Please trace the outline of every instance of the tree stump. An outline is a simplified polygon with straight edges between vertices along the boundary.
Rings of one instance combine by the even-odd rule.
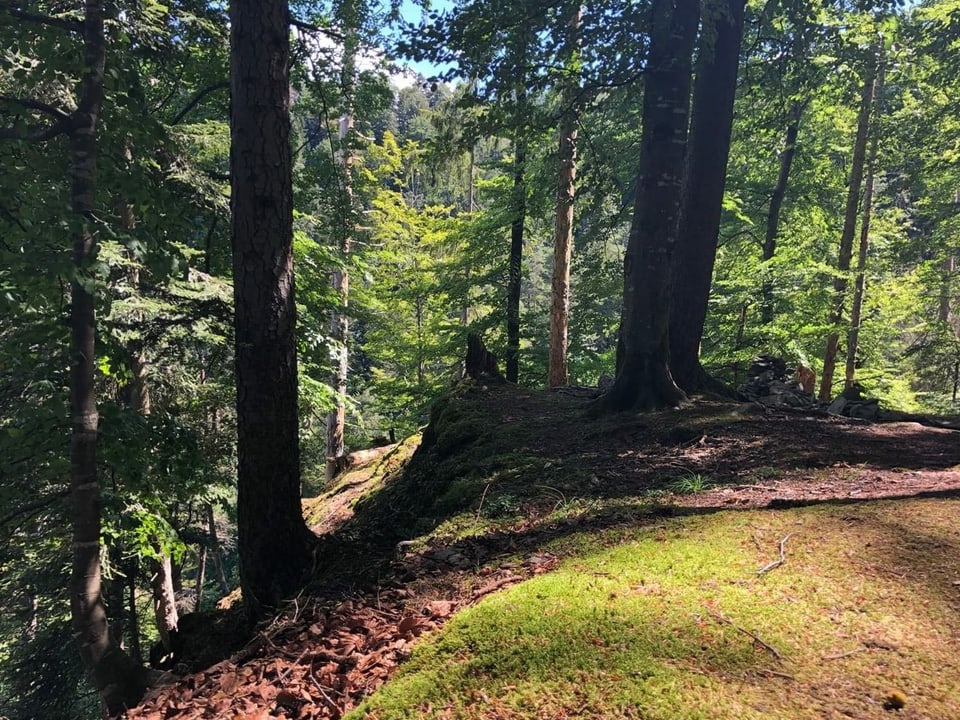
[[[467,335],[467,352],[465,360],[465,375],[475,380],[480,380],[506,382],[498,367],[497,357],[487,349],[478,333],[472,332]]]

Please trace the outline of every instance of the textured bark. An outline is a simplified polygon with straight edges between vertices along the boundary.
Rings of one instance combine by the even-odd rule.
[[[299,460],[292,227],[292,197],[289,102],[289,44],[287,3],[282,0],[235,0],[230,3],[231,45],[231,199],[235,312],[238,452],[238,543],[242,592],[249,616],[258,618],[300,590],[309,563],[311,543],[301,510]]]
[[[550,340],[548,378],[548,387],[555,388],[567,384],[569,375],[567,362],[570,297],[570,269],[573,241],[573,227],[578,151],[577,142],[580,111],[579,102],[579,76],[574,75],[566,80],[563,102],[564,112],[561,118],[558,149],[559,167],[556,200],[550,326]],[[581,38],[582,8],[578,1],[573,10],[566,30],[565,53],[567,68],[578,69]]]
[[[349,373],[349,275],[346,264],[352,249],[354,231],[352,167],[353,161],[354,107],[356,60],[359,44],[356,28],[355,7],[352,2],[346,2],[341,9],[344,23],[347,28],[344,39],[341,79],[344,107],[344,113],[339,122],[338,138],[340,145],[339,160],[343,177],[340,198],[341,207],[339,251],[343,265],[333,272],[332,287],[338,299],[331,314],[330,338],[335,354],[334,370],[332,384],[336,391],[336,403],[327,418],[327,446],[325,476],[327,481],[332,480],[342,466],[345,453],[345,415]]]
[[[796,152],[799,125],[803,110],[803,104],[795,102],[791,107],[788,124],[785,135],[785,145],[780,157],[780,166],[776,184],[772,192],[767,215],[765,235],[761,258],[766,266],[775,257],[782,206],[785,198],[792,165]],[[762,283],[761,294],[761,324],[769,324],[773,322],[775,305],[774,294],[774,284],[767,268],[767,276]]]
[[[206,572],[208,549],[205,544],[200,544],[197,550],[197,565],[195,589],[196,596],[194,605],[193,612],[198,612],[202,611],[203,594],[206,578]]]
[[[206,507],[208,530],[210,541],[210,548],[213,553],[213,560],[218,583],[222,596],[229,594],[229,587],[224,568],[220,544],[216,526],[213,506],[209,503]]]
[[[519,378],[520,310],[524,229],[526,210],[525,168],[526,160],[526,141],[523,135],[523,130],[518,129],[515,141],[514,180],[512,205],[513,217],[511,224],[511,240],[509,257],[507,297],[507,346],[505,360],[505,374],[508,382],[517,383]]]
[[[176,596],[174,588],[172,563],[169,555],[161,554],[158,558],[151,561],[151,585],[154,616],[161,643],[167,652],[172,652],[178,628],[179,616],[176,604]]]
[[[38,626],[39,607],[37,594],[34,588],[28,587],[24,593],[23,600],[27,613],[27,617],[24,623],[21,639],[22,643],[29,644],[33,642],[36,638]]]
[[[513,99],[514,107],[512,111],[514,156],[513,171],[511,238],[508,265],[506,318],[507,344],[504,361],[506,381],[517,383],[519,378],[520,318],[523,249],[526,214],[526,165],[528,145],[529,100],[527,82],[530,33],[529,18],[524,17],[510,32],[507,49],[514,75]]]
[[[71,208],[74,218],[70,319],[71,336],[70,400],[72,425],[70,467],[73,552],[70,590],[72,624],[82,660],[109,714],[114,715],[138,702],[145,690],[145,677],[142,669],[123,652],[111,636],[102,590],[100,559],[101,504],[96,456],[98,427],[95,382],[95,301],[89,267],[96,254],[96,238],[92,229],[92,215],[95,209],[97,150],[95,134],[103,99],[103,84],[106,46],[101,2],[97,0],[86,0],[83,19],[85,73],[81,86],[74,127],[69,136],[69,161],[71,181]]]
[[[670,366],[675,382],[688,394],[717,387],[700,365],[699,355],[717,248],[733,120],[733,113],[745,4],[744,0],[728,0],[720,6],[711,9],[712,14],[704,19],[705,30],[700,36],[711,41],[700,49],[693,98],[691,124],[687,147],[681,213],[674,266],[674,291],[671,298],[670,321]]]
[[[866,288],[866,271],[869,247],[869,235],[872,221],[873,199],[875,180],[875,166],[878,144],[878,135],[875,131],[871,138],[864,191],[862,215],[855,284],[851,310],[850,327],[847,337],[847,348],[845,368],[845,388],[851,387],[855,383],[856,361],[862,317],[862,311]],[[881,78],[878,82],[877,91],[882,87],[882,71]]]
[[[942,266],[942,279],[940,285],[940,293],[937,316],[938,322],[945,324],[949,322],[953,314],[952,308],[953,288],[953,281],[956,271],[956,256],[950,255],[944,259]]]
[[[686,397],[674,382],[668,366],[672,258],[677,238],[691,83],[691,56],[699,18],[699,3],[695,0],[655,0],[653,8],[653,23],[645,83],[638,191],[624,265],[624,299],[621,320],[616,379],[611,390],[599,400],[595,410],[602,412],[632,409],[647,410],[673,406]]]
[[[871,115],[877,81],[876,65],[872,63],[868,68],[863,86],[853,153],[843,229],[838,253],[837,274],[834,281],[834,301],[829,320],[831,328],[826,344],[818,398],[822,402],[829,402],[832,396],[833,382],[839,343],[840,326],[843,320],[848,284],[847,274],[850,269],[854,237],[855,237]]]

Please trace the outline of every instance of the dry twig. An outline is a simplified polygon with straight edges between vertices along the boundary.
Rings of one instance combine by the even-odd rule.
[[[756,643],[769,652],[779,661],[783,659],[781,653],[754,633],[736,624],[726,617],[720,614],[714,612],[705,607],[706,612],[713,618],[721,624],[725,624],[753,639]]]
[[[792,533],[788,533],[779,543],[779,559],[768,564],[757,571],[757,575],[762,575],[778,567],[784,563],[786,558],[785,553],[785,545],[786,543],[792,535]]]
[[[847,657],[866,651],[865,646],[844,652],[821,656],[821,660],[825,661],[829,661],[841,659]]]

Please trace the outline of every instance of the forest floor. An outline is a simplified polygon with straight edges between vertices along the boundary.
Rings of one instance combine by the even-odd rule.
[[[539,392],[505,386],[465,384],[437,404],[422,438],[410,438],[373,464],[347,472],[324,496],[304,502],[309,523],[322,536],[315,582],[286,611],[240,643],[226,612],[203,624],[178,668],[129,717],[134,718],[339,718],[360,705],[355,717],[492,718],[634,717],[679,718],[804,717],[960,718],[960,662],[955,651],[960,634],[960,436],[950,421],[881,423],[774,410],[751,404],[697,401],[679,410],[589,419],[587,391]],[[553,657],[548,681],[536,678],[533,659],[556,624],[541,629],[519,672],[507,659],[480,659],[482,640],[455,641],[477,614],[451,625],[448,657],[434,658],[447,621],[466,608],[482,614],[494,596],[509,597],[514,617],[529,603],[568,603],[541,586],[532,600],[522,595],[529,579],[565,578],[572,588],[584,576],[625,586],[602,587],[594,594],[603,603],[657,600],[662,624],[680,607],[697,622],[647,645],[642,633],[631,647],[630,665],[654,663],[641,675],[614,671],[626,651],[597,628],[569,669]],[[668,567],[647,567],[632,584],[626,580],[650,553],[633,552],[630,568],[609,572],[616,562],[600,550],[648,542],[672,560]],[[594,620],[628,610],[619,604],[584,610]],[[703,558],[685,544],[689,535],[721,555]],[[485,670],[446,680],[441,670],[463,665]],[[405,680],[366,700],[403,665]],[[608,699],[584,696],[584,687],[604,688]],[[667,588],[671,575],[685,579],[682,590]],[[677,635],[694,643],[667,652]],[[711,656],[713,646],[734,654]]]

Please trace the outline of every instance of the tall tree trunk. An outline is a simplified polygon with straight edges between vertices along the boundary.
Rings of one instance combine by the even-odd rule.
[[[775,257],[782,206],[785,198],[792,165],[796,152],[799,127],[804,107],[801,102],[794,102],[791,107],[785,137],[784,149],[780,156],[780,166],[776,184],[772,192],[768,209],[762,255],[765,276],[761,287],[761,323],[765,325],[772,323],[775,315],[774,281],[770,274],[770,261]]]
[[[127,567],[127,613],[129,617],[130,629],[130,652],[139,664],[143,662],[143,657],[140,639],[139,622],[139,614],[137,606],[137,577],[139,573],[139,562],[135,556],[129,560]]]
[[[354,231],[353,182],[352,178],[356,57],[359,47],[356,25],[356,9],[353,2],[345,2],[341,10],[344,27],[343,63],[341,81],[344,103],[344,113],[339,122],[339,160],[342,176],[339,250],[342,266],[334,271],[332,281],[333,289],[338,299],[331,316],[331,342],[335,350],[335,364],[332,384],[336,391],[336,405],[327,416],[327,444],[325,478],[329,482],[335,476],[345,454],[345,418],[347,387],[349,372],[349,320],[348,316],[349,296],[349,277],[347,262],[352,249]]]
[[[565,79],[563,103],[559,135],[559,167],[556,200],[550,325],[550,342],[548,376],[548,386],[554,388],[566,385],[568,381],[568,337],[570,298],[570,268],[572,253],[574,208],[578,152],[577,141],[580,111],[579,102],[579,61],[581,37],[582,5],[576,0],[566,31],[564,56],[570,76]]]
[[[197,565],[195,589],[196,595],[193,612],[198,612],[202,611],[203,594],[206,578],[206,571],[208,551],[207,545],[202,543],[198,546],[197,555]]]
[[[866,274],[869,246],[869,234],[871,228],[875,179],[875,167],[878,145],[878,134],[875,129],[870,139],[869,156],[867,160],[867,174],[865,182],[856,275],[851,311],[850,328],[848,332],[845,371],[845,388],[851,387],[855,381],[856,363],[866,286]],[[877,86],[877,95],[883,84],[883,72],[881,68]]]
[[[508,382],[517,383],[519,378],[520,318],[523,248],[526,213],[526,158],[528,147],[529,117],[529,104],[527,83],[530,34],[530,19],[525,13],[508,40],[508,53],[513,66],[515,84],[513,88],[513,141],[514,149],[511,236],[510,250],[508,263],[507,300],[507,343],[505,359],[505,375]]]
[[[507,345],[505,361],[505,374],[508,382],[517,383],[519,378],[520,310],[524,229],[526,210],[526,192],[525,179],[526,149],[525,130],[517,128],[515,141],[514,176],[512,203],[513,218],[511,224],[511,239],[508,272],[507,303]]]
[[[30,644],[35,640],[37,635],[39,610],[38,597],[35,588],[28,586],[25,590],[23,600],[27,613],[27,617],[24,623],[21,638],[22,644]]]
[[[285,0],[233,0],[230,4],[231,48],[231,196],[234,281],[238,451],[238,488],[237,511],[241,586],[249,617],[258,619],[302,588],[313,545],[301,510],[297,394],[297,369],[292,234],[292,194],[289,103],[289,14]]]
[[[612,389],[597,402],[596,411],[648,410],[674,406],[686,396],[674,382],[669,367],[669,327],[673,253],[677,240],[690,97],[692,54],[699,18],[699,3],[695,0],[655,0],[645,83],[641,145],[638,175],[638,191],[624,264],[624,294],[618,350],[617,374]]]
[[[871,110],[873,106],[877,81],[877,56],[870,59],[863,86],[853,153],[844,224],[838,253],[837,272],[834,281],[834,301],[830,316],[830,331],[827,339],[818,398],[822,402],[828,402],[832,396],[834,375],[839,342],[839,334],[844,312],[853,245],[857,222],[869,131]]]
[[[226,596],[229,592],[229,588],[224,567],[222,554],[215,521],[214,510],[212,504],[207,504],[206,509],[207,516],[208,532],[210,540],[210,548],[213,553],[213,560],[221,595]]]
[[[940,323],[945,324],[949,322],[952,315],[953,282],[956,271],[956,256],[951,253],[944,259],[942,269],[943,273],[941,282],[937,318]]]
[[[699,361],[700,346],[707,310],[718,240],[733,120],[733,111],[745,6],[744,0],[728,0],[719,7],[707,5],[711,14],[704,21],[694,89],[690,130],[687,146],[681,214],[674,265],[674,291],[671,297],[670,324],[670,368],[677,385],[689,394],[720,385],[711,381]]]
[[[106,45],[101,0],[85,0],[83,21],[84,71],[74,125],[69,137],[69,164],[71,180],[71,208],[73,215],[73,267],[70,313],[71,338],[70,399],[72,425],[70,472],[73,543],[72,573],[70,585],[72,625],[84,666],[88,670],[109,714],[116,714],[138,703],[145,689],[145,676],[142,668],[121,650],[111,635],[102,594],[100,556],[101,505],[96,455],[98,428],[95,382],[95,348],[96,318],[90,266],[96,255],[96,239],[93,229],[97,160],[96,129],[102,107]]]

